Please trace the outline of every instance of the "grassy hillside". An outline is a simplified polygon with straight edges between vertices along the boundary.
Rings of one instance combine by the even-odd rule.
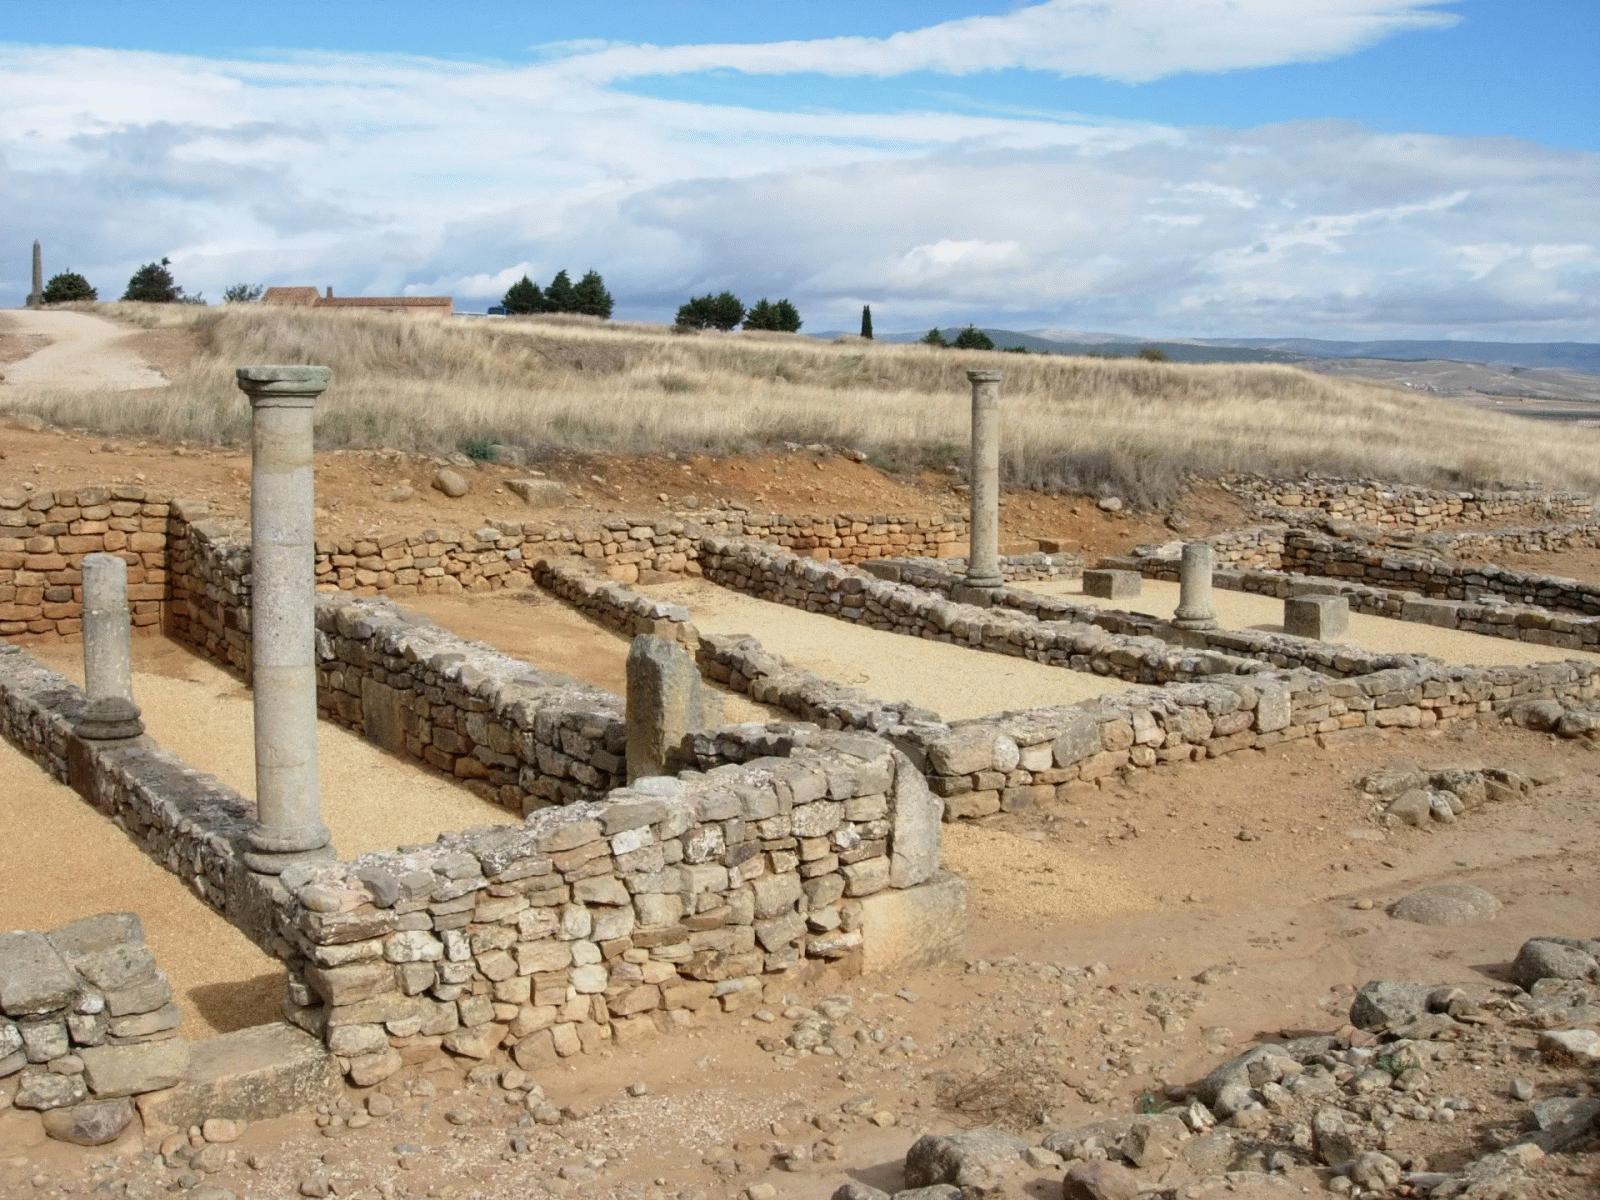
[[[1003,368],[1007,475],[1012,484],[1115,491],[1135,499],[1155,499],[1175,492],[1187,471],[1318,472],[1467,487],[1526,480],[1591,489],[1600,486],[1600,432],[1525,422],[1424,396],[1274,365],[1190,364],[958,351],[879,343],[823,343],[783,333],[677,334],[666,328],[567,317],[471,322],[240,306],[214,309],[107,304],[98,310],[138,323],[187,326],[196,351],[167,390],[147,393],[41,397],[27,405],[55,423],[130,435],[236,443],[248,439],[248,406],[232,381],[236,365],[254,363],[318,363],[333,367],[334,382],[319,410],[319,444],[443,451],[488,439],[579,451],[703,450],[735,453],[787,441],[859,448],[885,467],[944,466],[965,454],[969,367]]]

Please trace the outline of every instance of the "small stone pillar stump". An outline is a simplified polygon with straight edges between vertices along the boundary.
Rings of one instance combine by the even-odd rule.
[[[1003,585],[998,558],[999,459],[1001,438],[999,392],[1002,372],[994,369],[968,370],[967,376],[971,385],[971,435],[969,472],[970,494],[970,542],[965,584],[971,588],[994,589]]]
[[[1284,631],[1289,635],[1316,640],[1333,640],[1344,634],[1348,629],[1349,615],[1349,602],[1346,596],[1320,595],[1309,594],[1285,598]]]
[[[330,381],[330,369],[316,366],[250,366],[237,369],[237,385],[249,396],[253,409],[252,484],[252,596],[251,619],[257,823],[247,836],[253,850],[243,857],[248,868],[271,876],[298,862],[332,860],[329,832],[321,821],[317,753],[317,715],[314,614],[315,570],[313,518],[313,418],[315,401]]]
[[[692,653],[676,642],[644,633],[633,638],[626,663],[626,760],[628,781],[668,774],[684,736],[721,723],[721,696],[704,686]]]
[[[40,307],[43,302],[42,295],[44,286],[41,243],[35,239],[32,249],[32,287],[26,302],[26,307],[33,308]]]
[[[86,708],[75,727],[79,736],[93,740],[116,740],[137,737],[144,732],[140,712],[132,696],[130,618],[127,595],[127,563],[121,558],[107,553],[91,553],[82,559],[83,593],[82,615]]]
[[[1216,629],[1217,621],[1212,602],[1212,585],[1214,558],[1212,547],[1203,541],[1184,544],[1180,565],[1180,600],[1172,623],[1180,629],[1199,631]]]

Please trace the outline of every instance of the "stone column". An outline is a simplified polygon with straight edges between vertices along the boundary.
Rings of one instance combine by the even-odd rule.
[[[85,690],[88,703],[75,728],[80,736],[98,741],[137,737],[144,732],[140,712],[132,697],[130,619],[127,596],[127,565],[124,559],[107,553],[91,553],[82,559],[83,593],[82,612]]]
[[[333,859],[329,832],[320,819],[317,756],[317,710],[314,627],[313,418],[315,400],[327,388],[330,369],[313,366],[249,366],[237,369],[237,385],[249,396],[253,409],[252,486],[252,603],[251,612],[257,823],[247,837],[255,853],[246,852],[245,862],[253,871],[276,875],[295,862]]]
[[[1180,568],[1180,598],[1173,622],[1179,629],[1196,630],[1209,630],[1218,627],[1212,603],[1212,581],[1214,558],[1211,546],[1203,542],[1191,542],[1183,546]]]
[[[27,307],[39,307],[42,303],[43,282],[42,253],[40,242],[35,239],[32,249],[32,289],[27,302]]]
[[[651,635],[634,636],[626,662],[626,757],[628,781],[669,774],[675,769],[679,747],[686,734],[715,727],[722,721],[721,695],[704,686],[693,655],[679,643]]]
[[[1003,585],[998,560],[999,459],[1001,442],[999,393],[1002,372],[994,369],[968,370],[967,376],[971,385],[971,436],[969,478],[970,488],[970,538],[966,586],[991,589]]]

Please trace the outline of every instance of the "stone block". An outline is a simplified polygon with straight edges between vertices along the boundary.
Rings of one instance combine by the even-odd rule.
[[[404,693],[365,676],[361,680],[362,730],[367,740],[392,753],[404,753],[403,712],[401,702]]]
[[[1400,616],[1401,621],[1426,624],[1444,628],[1458,628],[1461,604],[1453,601],[1416,598],[1407,598],[1402,601]]]
[[[961,877],[942,871],[927,882],[916,887],[884,891],[862,899],[863,969],[870,972],[886,972],[913,969],[959,957],[963,952],[967,923],[967,884]]]
[[[897,888],[907,888],[927,881],[937,872],[940,858],[944,802],[931,793],[924,778],[905,755],[896,750],[894,757],[896,769],[893,791],[893,823],[890,835],[890,886]]]
[[[187,1068],[175,1086],[138,1097],[137,1104],[147,1128],[187,1128],[214,1117],[255,1122],[334,1100],[343,1092],[338,1064],[314,1037],[283,1023],[271,1023],[217,1036],[194,1045]]]
[[[666,774],[670,757],[686,735],[720,723],[720,697],[704,688],[693,655],[679,643],[646,634],[634,638],[627,658],[626,753],[629,780]]]
[[[182,1079],[189,1065],[190,1045],[182,1039],[173,1039],[130,1045],[107,1045],[80,1048],[79,1053],[84,1063],[87,1084],[96,1097],[105,1098],[132,1095],[172,1087]]]
[[[39,1015],[64,1009],[75,999],[80,987],[79,980],[44,934],[34,931],[15,931],[0,934],[0,1012],[11,1017]]]
[[[1082,595],[1110,599],[1138,596],[1142,589],[1142,577],[1138,572],[1125,570],[1092,569],[1082,572]]]
[[[1286,598],[1284,602],[1284,630],[1288,635],[1316,640],[1333,640],[1344,634],[1348,629],[1349,613],[1349,600],[1343,596],[1313,595],[1300,595]]]

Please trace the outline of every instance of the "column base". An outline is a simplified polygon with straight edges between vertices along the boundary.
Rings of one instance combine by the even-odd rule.
[[[992,605],[995,595],[1004,585],[1004,580],[997,580],[993,583],[984,583],[967,580],[952,587],[951,599],[957,603],[987,607]]]
[[[247,851],[241,857],[247,868],[258,874],[275,876],[298,864],[317,864],[337,861],[337,854],[330,843],[317,849],[285,852]]]
[[[1201,617],[1193,616],[1173,617],[1172,624],[1177,628],[1188,631],[1208,631],[1218,628],[1217,619],[1213,616]]]
[[[131,700],[121,697],[106,697],[89,702],[75,724],[74,731],[79,737],[96,741],[126,740],[143,736],[144,730],[140,710]]]

